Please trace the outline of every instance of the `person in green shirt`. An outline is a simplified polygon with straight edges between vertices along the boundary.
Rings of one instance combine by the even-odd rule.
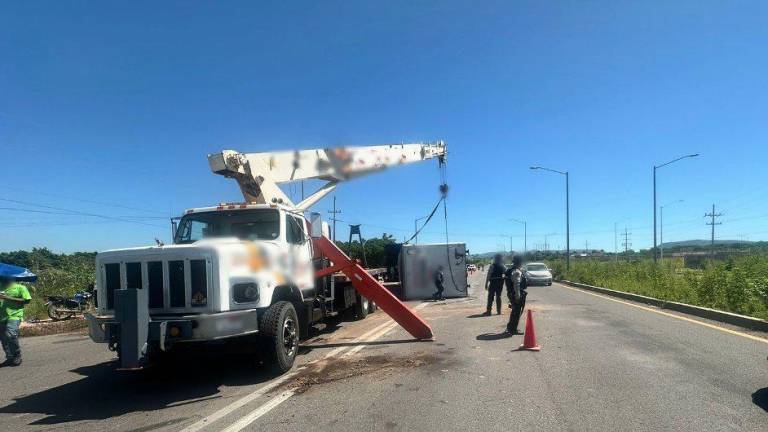
[[[0,280],[0,341],[6,356],[6,361],[0,365],[1,366],[19,366],[22,360],[20,346],[18,340],[20,324],[23,319],[24,311],[24,306],[32,300],[27,287],[14,281],[13,279],[2,277]]]

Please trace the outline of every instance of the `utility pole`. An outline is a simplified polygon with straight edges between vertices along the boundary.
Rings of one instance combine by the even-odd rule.
[[[510,244],[510,254],[512,254],[513,250],[513,238],[510,234],[509,238]]]
[[[614,255],[615,261],[618,261],[618,243],[617,224],[615,221],[614,226]]]
[[[337,210],[336,205],[336,197],[334,194],[333,203],[333,210],[327,213],[332,214],[333,228],[332,235],[334,243],[336,240],[336,225],[337,219],[336,215],[342,213],[342,211],[341,210]]]
[[[704,217],[710,217],[712,221],[706,224],[711,226],[711,258],[714,258],[715,250],[714,239],[715,241],[715,226],[723,224],[720,222],[716,222],[715,218],[719,217],[723,215],[722,213],[715,213],[715,204],[713,204],[711,213],[706,213]]]
[[[585,240],[585,253],[588,253],[589,249],[589,244],[588,240]]]
[[[632,234],[628,232],[626,226],[623,234],[624,240],[622,244],[624,246],[624,250],[625,256],[629,257],[628,256],[628,251],[631,246],[631,241],[630,243],[629,236]]]

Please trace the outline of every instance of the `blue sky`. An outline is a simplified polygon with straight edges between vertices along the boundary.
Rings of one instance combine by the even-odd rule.
[[[166,218],[187,208],[241,199],[235,182],[209,173],[205,154],[226,149],[261,151],[443,139],[448,142],[449,220],[451,241],[466,241],[473,253],[509,247],[509,235],[516,250],[523,247],[522,228],[507,219],[527,219],[530,249],[543,242],[547,233],[551,247],[564,246],[564,181],[559,175],[528,170],[531,164],[571,171],[571,246],[614,249],[614,223],[630,231],[633,248],[652,244],[652,166],[691,152],[700,156],[659,170],[659,204],[685,199],[665,209],[665,241],[709,237],[703,216],[715,204],[724,214],[717,238],[767,239],[768,78],[768,3],[758,1],[558,2],[386,2],[386,7],[367,2],[46,2],[5,3],[0,11],[0,148],[4,155],[0,180],[0,251],[45,246],[57,251],[93,250],[145,244],[170,235]],[[438,196],[437,163],[424,163],[382,173],[342,185],[336,193],[343,220],[362,224],[366,237],[391,232],[401,239],[412,231],[413,219],[427,214]],[[438,242],[444,239],[442,220],[427,227],[420,241]],[[332,201],[325,198],[316,209],[329,210]]]

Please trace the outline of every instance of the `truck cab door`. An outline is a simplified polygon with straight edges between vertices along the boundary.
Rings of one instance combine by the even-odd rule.
[[[286,239],[289,246],[289,250],[290,268],[294,282],[301,291],[305,298],[310,297],[314,297],[314,273],[312,257],[313,256],[312,245],[307,230],[306,222],[303,217],[286,212]]]

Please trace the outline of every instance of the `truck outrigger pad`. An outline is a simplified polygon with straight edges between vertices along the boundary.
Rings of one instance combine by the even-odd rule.
[[[315,248],[332,262],[333,266],[319,271],[315,276],[320,277],[339,271],[345,274],[359,294],[372,301],[416,339],[433,339],[432,328],[422,319],[389,291],[354,260],[349,257],[329,239],[324,236],[312,237]]]

